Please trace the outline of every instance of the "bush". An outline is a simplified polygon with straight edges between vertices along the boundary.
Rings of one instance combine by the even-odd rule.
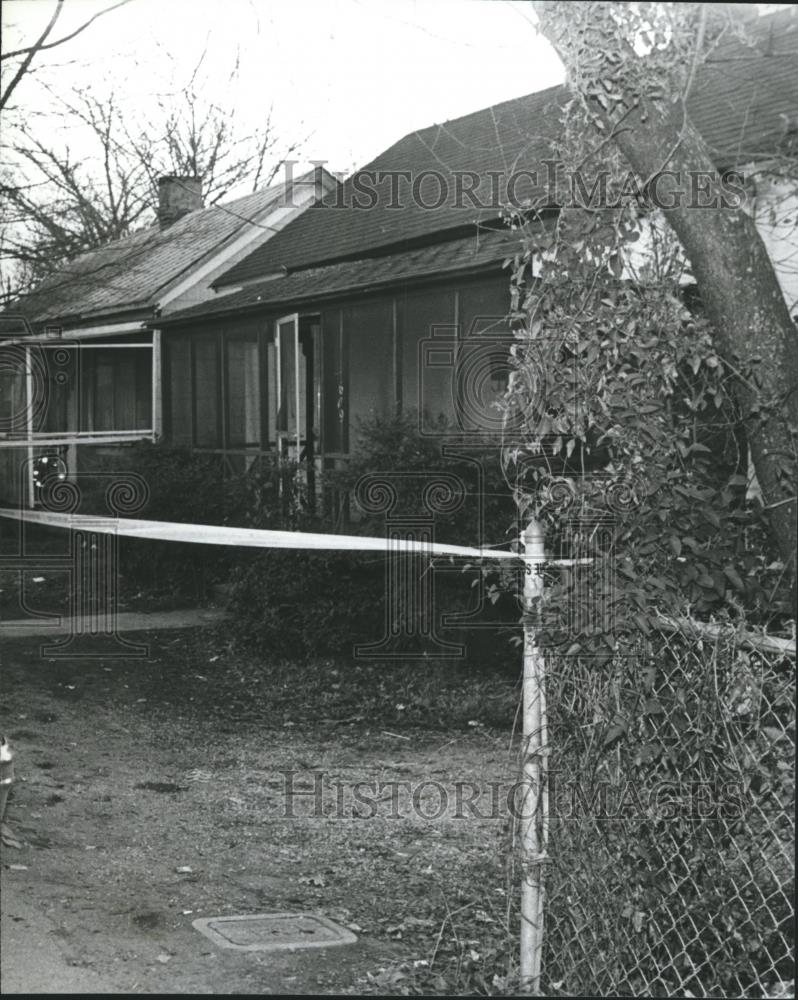
[[[351,655],[354,645],[374,643],[387,635],[389,610],[386,606],[388,559],[377,553],[303,552],[276,550],[256,554],[236,572],[232,606],[236,617],[237,635],[251,646],[275,656]],[[349,501],[352,517],[346,532],[384,537],[387,513],[369,504],[386,482],[395,493],[390,517],[410,520],[429,513],[424,505],[425,487],[444,480],[455,488],[456,496],[439,497],[450,510],[435,515],[435,540],[475,546],[479,540],[479,516],[491,529],[490,543],[502,542],[504,529],[512,526],[514,507],[511,493],[499,475],[487,476],[491,465],[477,454],[455,459],[442,456],[440,444],[420,436],[412,415],[388,420],[378,419],[362,424],[359,447],[346,471],[328,477],[324,484]],[[467,660],[488,665],[517,660],[507,643],[519,614],[514,598],[500,595],[496,582],[486,577],[496,602],[480,610],[475,585],[483,576],[476,565],[464,574],[455,563],[437,562],[452,572],[435,573],[435,612],[467,614],[479,610],[479,628],[440,628],[437,635],[447,644],[464,646]],[[432,637],[420,635],[417,609],[410,606],[385,654],[439,658],[442,650]],[[293,526],[308,531],[330,532],[336,530],[331,513],[313,516],[298,510]],[[462,656],[450,648],[447,655],[458,661]],[[491,462],[498,467],[494,445]]]
[[[136,518],[199,524],[277,526],[278,496],[275,465],[263,457],[246,473],[232,475],[225,466],[223,456],[189,451],[145,442],[125,450],[123,460],[117,455],[95,461],[81,488],[81,512],[107,515],[115,509],[109,505],[109,491],[116,485],[121,488],[116,500],[122,499],[120,512]],[[213,584],[227,579],[242,559],[242,550],[221,546],[158,541],[120,537],[120,569],[128,587],[159,594],[181,595],[196,600],[204,600]],[[125,482],[133,484],[130,497],[125,497],[121,490]]]

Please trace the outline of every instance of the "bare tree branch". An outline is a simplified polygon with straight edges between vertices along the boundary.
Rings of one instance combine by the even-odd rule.
[[[106,14],[130,2],[130,0],[118,0],[118,2],[100,11],[94,15],[74,31],[58,40],[45,44],[41,44],[49,33],[50,27],[41,40],[30,47],[20,49],[0,55],[0,59],[4,60],[27,54],[34,54],[60,46],[76,37],[84,31],[96,20]],[[57,0],[58,7],[62,8],[63,0]]]
[[[63,0],[57,0],[49,23],[32,47],[23,51],[27,53],[25,58],[18,68],[12,79],[0,97],[0,109],[4,108],[16,88],[28,70],[35,56],[43,47],[47,38],[54,27],[63,9]],[[9,54],[3,58],[10,58]]]
[[[204,204],[215,205],[235,192],[256,191],[272,181],[284,159],[297,151],[300,142],[281,143],[273,130],[270,112],[258,127],[245,133],[237,131],[234,110],[204,96],[214,91],[200,79],[205,52],[191,73],[192,87],[179,89],[173,98],[160,98],[155,110],[138,114],[125,107],[114,92],[99,95],[94,88],[76,88],[69,94],[49,88],[52,112],[9,126],[4,137],[6,169],[0,168],[0,258],[4,290],[17,295],[58,271],[70,278],[64,263],[86,251],[124,237],[152,223],[158,208],[158,177],[169,174],[202,176]],[[80,126],[81,156],[77,160],[53,135],[74,135],[74,125]],[[60,115],[66,127],[53,127],[53,115]]]

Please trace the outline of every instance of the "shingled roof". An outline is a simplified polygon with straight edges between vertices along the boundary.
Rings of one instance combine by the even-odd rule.
[[[258,224],[258,220],[280,204],[286,189],[282,183],[225,203],[190,212],[165,229],[153,226],[83,254],[76,258],[15,303],[11,311],[20,312],[34,326],[49,321],[66,321],[83,317],[120,313],[153,307],[166,289],[206,260],[247,227]]]
[[[541,162],[552,157],[552,145],[560,131],[560,111],[571,95],[563,85],[480,110],[452,121],[410,133],[346,181],[344,185],[218,279],[214,287],[240,285],[270,274],[386,252],[396,252],[427,242],[451,238],[498,216],[497,199],[492,194],[493,177],[523,170],[538,170],[538,183],[522,176],[515,197],[546,198],[545,172],[540,169]],[[747,25],[751,43],[729,36],[698,71],[687,100],[689,115],[708,144],[719,169],[743,164],[774,153],[786,121],[793,118],[798,107],[798,20],[793,9],[760,17]],[[476,207],[461,187],[458,198],[456,173],[471,172],[480,178],[473,193],[486,208]],[[401,180],[401,171],[412,176],[419,186],[413,198],[412,181]],[[440,200],[445,188],[446,197],[437,208],[424,208]],[[432,175],[433,171],[447,180],[442,186]]]
[[[199,321],[224,313],[243,313],[269,307],[285,309],[346,294],[371,292],[422,279],[438,280],[454,274],[482,270],[491,265],[498,266],[521,249],[520,233],[501,229],[484,231],[474,235],[383,256],[346,261],[319,267],[303,269],[291,275],[254,282],[240,290],[174,313],[157,321],[159,326]]]

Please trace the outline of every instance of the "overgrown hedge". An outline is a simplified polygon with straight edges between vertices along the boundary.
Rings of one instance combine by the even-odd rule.
[[[81,512],[108,514],[108,487],[130,481],[134,493],[144,484],[142,495],[127,497],[125,514],[155,520],[382,536],[392,518],[394,526],[427,516],[436,540],[467,545],[504,543],[515,532],[513,496],[501,473],[496,450],[446,457],[438,440],[420,436],[412,415],[363,423],[356,451],[346,471],[325,474],[323,495],[313,505],[295,469],[262,455],[246,473],[232,475],[219,456],[146,443],[125,450],[125,460],[97,466],[82,484]],[[355,645],[378,642],[386,633],[388,559],[379,553],[287,550],[257,550],[121,538],[120,561],[124,592],[146,591],[161,599],[204,600],[216,583],[231,582],[235,638],[244,645],[275,657],[350,656]],[[437,559],[428,579],[434,579],[434,611],[438,641],[419,635],[418,607],[409,608],[389,651],[395,655],[449,657],[488,665],[518,660],[509,642],[516,630],[519,612],[515,599],[499,593],[497,579],[475,565],[464,571],[463,560]],[[475,627],[442,627],[441,614],[471,614],[482,604]],[[391,494],[391,510],[380,510],[375,502]],[[488,588],[488,597],[480,600],[480,587]]]
[[[348,533],[383,536],[392,517],[394,524],[430,513],[424,493],[438,485],[437,504],[452,509],[434,514],[435,539],[457,544],[474,545],[480,541],[480,517],[485,525],[486,543],[502,543],[513,526],[514,502],[499,469],[495,448],[490,456],[445,457],[439,443],[419,435],[413,415],[386,420],[373,420],[362,425],[359,446],[346,472],[327,477],[326,484],[349,504],[350,518],[343,528]],[[378,554],[279,550],[260,552],[241,566],[236,574],[233,599],[237,636],[273,656],[352,655],[353,646],[378,642],[388,629],[386,598],[387,558]],[[514,600],[494,592],[478,618],[479,628],[438,627],[436,632],[442,642],[463,647],[462,654],[448,653],[454,663],[461,659],[492,665],[518,661],[509,644],[520,613]],[[479,605],[478,585],[491,587],[491,577],[484,579],[476,566],[463,573],[463,564],[437,559],[434,574],[434,619],[445,613],[469,613]],[[439,644],[418,634],[417,608],[410,607],[387,651],[408,656],[447,656]],[[342,528],[341,520],[326,512],[312,517],[299,510],[294,527],[327,532]],[[394,502],[390,512],[374,510],[375,502],[393,492]]]

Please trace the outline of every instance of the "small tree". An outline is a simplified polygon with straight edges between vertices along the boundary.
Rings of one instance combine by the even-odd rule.
[[[7,158],[15,168],[7,171],[2,191],[0,255],[6,278],[6,294],[18,294],[55,271],[76,255],[127,235],[153,222],[158,201],[157,178],[165,174],[202,176],[205,204],[215,204],[233,191],[255,190],[270,183],[284,158],[299,148],[297,142],[281,143],[268,116],[257,130],[242,135],[236,128],[235,109],[203,96],[213,90],[198,77],[199,63],[188,86],[177,99],[160,98],[155,109],[131,117],[113,91],[100,97],[94,89],[80,87],[65,96],[50,90],[53,105],[65,126],[77,127],[94,152],[88,156],[82,145],[79,156],[66,143],[55,144],[49,131],[45,140],[36,121],[19,123],[10,129],[6,141]]]

